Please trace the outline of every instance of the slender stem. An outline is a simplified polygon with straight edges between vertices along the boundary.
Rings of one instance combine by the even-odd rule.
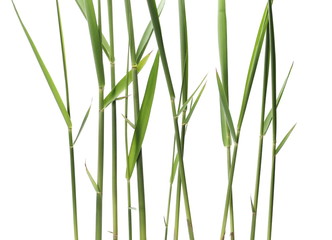
[[[78,228],[77,213],[77,209],[76,190],[75,169],[74,151],[73,146],[73,142],[72,129],[68,129],[69,144],[70,158],[71,179],[72,195],[72,206],[73,214],[74,234],[74,239],[77,240],[78,240]]]
[[[74,149],[73,142],[72,129],[68,127],[69,153],[70,151],[70,166],[71,176],[72,198],[72,206],[73,214],[74,236],[74,240],[78,240],[78,224],[77,209],[76,188],[75,166]],[[67,68],[65,51],[64,38],[62,29],[62,25],[60,12],[60,8],[58,0],[56,0],[57,11],[59,30],[60,40],[61,44],[62,58],[64,74],[65,83],[66,97],[66,106],[69,117],[70,115],[70,103],[69,92],[68,79]]]
[[[181,180],[184,199],[185,208],[190,239],[193,240],[194,238],[193,227],[190,208],[188,192],[187,187],[184,167],[181,142],[179,128],[176,116],[177,114],[174,100],[175,98],[174,90],[170,73],[165,52],[159,20],[155,0],[147,0],[148,5],[150,14],[152,21],[157,42],[160,53],[160,55],[162,62],[169,94],[171,105],[175,135],[179,159],[179,172],[181,176]]]
[[[129,39],[129,44],[131,60],[132,67],[133,85],[134,110],[135,124],[136,124],[138,117],[140,109],[139,96],[138,79],[137,72],[137,66],[135,49],[135,45],[132,16],[131,5],[130,0],[125,0],[125,6],[126,12],[127,24]],[[138,157],[136,165],[137,169],[137,175],[138,193],[139,211],[140,233],[140,240],[146,240],[146,220],[145,201],[144,180],[143,167],[142,150]]]
[[[230,215],[230,234],[231,240],[233,240],[235,239],[234,230],[234,220],[233,203],[233,195],[231,190],[230,201],[230,209],[229,207]],[[228,146],[227,149],[227,156],[228,174],[229,174],[231,167],[231,153],[230,146]],[[230,135],[227,136],[230,138]],[[229,135],[229,130],[228,133]]]
[[[113,238],[114,240],[118,239],[118,215],[117,182],[117,132],[116,109],[116,101],[113,101],[112,104],[112,194],[113,216]],[[110,60],[111,82],[111,88],[113,89],[115,86],[115,70],[114,47],[114,42],[113,19],[113,9],[112,0],[108,0],[108,7],[109,27],[110,49]]]
[[[128,230],[129,240],[132,240],[132,218],[131,209],[131,186],[130,179],[127,179],[127,195],[128,215]],[[125,143],[126,159],[127,169],[129,165],[128,144],[128,124],[126,120],[124,120],[125,122]],[[127,71],[126,69],[127,74],[126,81],[126,85],[125,96],[128,96],[128,82],[129,62],[129,47],[128,45],[127,62]],[[125,100],[125,117],[127,120],[128,116],[128,97],[126,97]]]
[[[180,216],[181,194],[181,178],[180,174],[178,174],[177,183],[176,200],[175,217],[174,234],[174,240],[178,240],[179,230],[179,222]]]
[[[259,195],[260,179],[261,170],[262,154],[264,138],[264,129],[265,111],[266,103],[267,87],[268,83],[269,65],[270,54],[269,33],[269,28],[267,25],[267,30],[265,48],[264,74],[263,84],[262,99],[261,111],[260,128],[259,147],[258,152],[258,156],[256,174],[256,178],[255,189],[253,207],[252,219],[251,230],[251,240],[255,240],[256,221],[258,209],[258,199]]]
[[[236,141],[234,141],[233,151],[231,165],[229,172],[229,177],[228,182],[227,191],[224,209],[223,220],[221,235],[220,239],[223,240],[224,240],[225,236],[226,226],[228,213],[228,209],[230,204],[232,190],[232,186],[235,168],[236,164],[236,160],[238,147],[238,143],[240,136],[240,129],[238,129],[236,136]]]
[[[269,210],[268,227],[268,231],[267,240],[271,240],[272,234],[273,207],[274,205],[274,196],[275,176],[276,154],[276,149],[277,127],[277,122],[276,99],[276,61],[275,50],[274,27],[273,20],[272,5],[272,1],[270,0],[268,1],[269,11],[269,32],[270,36],[271,54],[271,72],[272,106],[272,161],[271,176],[270,197]]]
[[[168,232],[168,226],[169,222],[170,210],[171,200],[172,192],[172,188],[173,184],[171,183],[170,182],[169,190],[168,203],[167,212],[165,224],[165,235],[164,239],[167,240]]]
[[[99,116],[98,137],[98,165],[97,184],[100,191],[101,192],[96,194],[96,240],[101,240],[102,238],[102,207],[103,185],[103,177],[104,155],[104,107],[103,103],[104,95],[104,87],[100,87],[99,90]]]

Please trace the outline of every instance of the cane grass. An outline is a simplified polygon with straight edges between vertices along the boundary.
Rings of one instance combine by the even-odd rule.
[[[252,204],[252,213],[251,232],[250,239],[253,240],[255,239],[256,223],[258,208],[258,202],[259,192],[260,180],[261,170],[262,156],[264,140],[264,122],[265,116],[266,98],[267,92],[268,80],[270,61],[270,49],[269,28],[267,27],[266,39],[265,44],[265,54],[264,69],[262,97],[261,113],[260,124],[259,147],[258,152],[258,156],[256,174],[255,188],[254,197],[254,201]]]
[[[135,42],[131,6],[130,0],[125,0],[125,4],[127,24],[127,28],[129,39],[129,46],[131,61],[132,68],[133,88],[134,112],[135,124],[137,124],[138,117],[140,109],[139,96],[139,92],[137,76],[137,68]],[[146,232],[146,222],[145,199],[144,180],[143,165],[142,152],[140,148],[140,150],[137,161],[137,180],[139,209],[140,239],[143,240],[147,239]],[[130,155],[129,157],[129,165],[130,163]]]
[[[225,89],[226,98],[229,105],[229,100],[228,77],[228,54],[227,31],[227,24],[226,7],[225,0],[219,0],[218,5],[218,36],[219,50],[220,66],[223,85]],[[224,146],[226,149],[227,159],[228,177],[229,173],[231,164],[231,145],[230,134],[229,130],[225,121],[225,115],[221,107],[221,121],[222,133]],[[232,240],[236,239],[235,238],[234,233],[234,220],[233,199],[233,195],[231,191],[230,198],[230,205],[229,209],[230,213],[230,235]]]
[[[113,101],[112,106],[112,199],[113,221],[113,238],[114,240],[118,239],[118,208],[117,185],[117,136],[116,105],[116,101]],[[113,19],[113,4],[112,0],[108,0],[107,3],[108,3],[109,37],[110,49],[109,47],[110,53],[110,58],[109,56],[110,61],[111,83],[111,88],[114,89],[115,85],[115,67],[114,46],[114,42]]]
[[[224,209],[220,240],[223,240],[225,237],[226,227],[231,194],[233,180],[236,163],[237,152],[238,148],[238,144],[240,137],[241,130],[249,98],[256,71],[259,58],[268,22],[268,7],[266,7],[262,18],[256,39],[248,71],[244,92],[242,102],[240,113],[237,125],[236,135],[234,137],[234,133],[231,128],[227,121],[227,124],[230,130],[230,133],[232,137],[234,142],[234,146],[233,148],[231,165],[229,175],[227,190]],[[224,106],[225,114],[226,114],[226,110],[230,111],[229,110],[227,105]],[[231,119],[226,115],[226,120],[229,121]]]
[[[271,51],[271,73],[272,107],[272,161],[271,174],[270,191],[269,212],[268,223],[268,227],[267,240],[271,240],[272,236],[273,210],[274,202],[275,173],[276,161],[276,150],[277,128],[277,121],[276,98],[276,56],[275,47],[274,26],[273,19],[272,4],[271,0],[268,0],[268,4],[269,28],[270,41]]]
[[[98,1],[98,23],[97,21],[94,6],[92,0],[84,0],[84,2],[89,30],[94,59],[97,77],[98,81],[99,93],[99,109],[98,132],[98,160],[97,181],[97,185],[100,192],[96,194],[96,215],[95,240],[102,240],[102,217],[103,195],[103,190],[104,156],[104,91],[105,81],[103,59],[102,53],[101,22],[101,10],[100,1]]]
[[[158,46],[163,67],[170,98],[172,112],[173,118],[173,122],[175,134],[177,148],[179,159],[179,173],[181,177],[182,188],[184,200],[185,208],[190,239],[194,239],[194,235],[189,200],[186,180],[183,159],[181,141],[178,123],[176,116],[177,114],[174,99],[175,101],[175,95],[171,77],[163,42],[162,34],[155,1],[153,0],[147,0],[147,2],[149,9],[151,20],[152,21],[156,39]]]

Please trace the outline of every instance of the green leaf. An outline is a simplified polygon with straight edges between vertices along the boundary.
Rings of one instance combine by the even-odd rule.
[[[13,1],[12,2],[13,6],[15,10],[17,16],[22,27],[29,42],[37,60],[40,66],[42,71],[55,99],[59,108],[68,127],[68,128],[72,128],[72,125],[71,120],[66,108],[58,91],[41,57],[33,41],[24,24],[21,19],[16,7]]]
[[[127,175],[127,179],[130,179],[136,162],[140,152],[148,124],[149,119],[155,91],[157,77],[158,73],[159,61],[159,51],[155,58],[149,77],[142,104],[138,117],[136,124],[136,126],[129,153],[128,162]]]
[[[173,162],[172,166],[172,170],[170,180],[171,185],[174,181],[178,165],[179,161],[179,157],[177,153],[176,156]]]
[[[293,126],[288,132],[278,146],[276,150],[275,154],[279,154],[278,153],[284,145],[288,139],[292,132],[296,126],[296,124],[293,125]]]
[[[221,112],[225,115],[223,116],[226,121],[228,128],[232,137],[235,143],[236,142],[237,144],[237,138],[233,122],[228,105],[228,102],[226,98],[226,94],[222,83],[217,73],[217,81],[219,90],[219,94],[221,107]],[[225,143],[227,143],[226,141]],[[225,130],[225,127],[224,128]]]
[[[221,126],[222,136],[223,144],[226,148],[227,147],[231,145],[231,143],[228,132],[229,130],[227,125],[226,118],[222,103],[221,102],[221,96],[220,98],[220,112]],[[216,72],[216,76],[219,92],[219,97],[221,93],[222,95],[221,88],[222,85],[220,77],[217,71]]]
[[[150,21],[147,26],[143,34],[137,49],[136,54],[136,61],[138,62],[140,61],[147,46],[151,37],[153,30],[153,26],[151,21]],[[159,17],[162,12],[165,4],[165,0],[161,0],[158,6],[158,11]]]
[[[102,45],[104,52],[110,61],[110,46],[108,42],[104,36],[103,34],[102,37]],[[85,18],[86,18],[86,10],[84,0],[75,0],[82,13]]]
[[[126,116],[122,114],[122,115],[126,122],[127,123],[134,129],[135,129],[135,124],[132,122],[126,117],[124,117]]]
[[[228,87],[228,56],[227,35],[227,24],[226,11],[225,0],[219,0],[218,13],[218,36],[219,50],[219,54],[221,70],[222,81],[225,91],[227,99],[228,100],[229,100]]]
[[[91,103],[84,117],[79,130],[77,135],[74,141],[73,145],[75,145],[76,141],[77,141],[79,136],[80,136],[81,132],[82,131],[87,120],[89,115],[92,103]]]
[[[239,118],[238,125],[238,129],[241,129],[245,113],[249,98],[256,70],[261,51],[264,38],[268,23],[268,5],[267,5],[264,12],[260,25],[257,35],[250,63],[247,75],[245,87],[242,102]]]
[[[276,102],[277,108],[279,104],[284,92],[286,86],[290,75],[293,67],[293,62],[290,68],[286,78],[284,82],[280,91],[279,92],[277,99],[277,104]],[[267,132],[272,120],[272,109],[271,109],[266,117],[264,121],[264,136],[266,133]]]
[[[105,108],[115,100],[126,88],[132,81],[132,70],[131,70],[124,76],[104,99],[104,108]],[[149,53],[140,61],[137,67],[138,74],[140,72],[145,65],[151,53]]]
[[[86,172],[89,178],[89,179],[93,186],[96,192],[96,193],[100,194],[100,190],[98,186],[90,173],[87,167],[86,162],[85,164]]]
[[[196,107],[205,88],[206,84],[207,83],[205,83],[202,88],[197,97],[192,107],[191,107],[187,116],[184,123],[183,123],[184,125],[189,123],[189,121]]]
[[[187,106],[191,101],[196,93],[199,89],[205,80],[207,76],[206,74],[205,76],[198,86],[192,94],[187,100],[188,101],[184,102],[182,106],[178,112],[176,116],[177,117],[179,117],[184,110],[185,110]]]
[[[105,84],[105,80],[103,63],[102,54],[102,44],[101,35],[98,24],[97,23],[96,16],[92,0],[84,0],[86,11],[86,16],[89,28],[91,42],[94,58],[96,71],[98,79],[98,83],[100,88],[103,88]]]

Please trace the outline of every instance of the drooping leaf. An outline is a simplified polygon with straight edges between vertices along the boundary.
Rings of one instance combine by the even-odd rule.
[[[98,186],[90,173],[88,169],[86,164],[85,163],[86,172],[88,176],[90,181],[96,192],[96,193],[100,194],[100,190]]]
[[[130,179],[135,166],[135,164],[139,155],[144,138],[145,134],[147,128],[154,96],[157,78],[158,73],[159,61],[159,51],[155,58],[149,77],[142,104],[138,117],[129,153],[127,173],[127,179]]]
[[[278,153],[284,145],[288,139],[292,132],[296,126],[296,124],[293,125],[293,126],[288,132],[282,140],[278,146],[276,150],[275,154],[279,154]]]
[[[69,128],[73,127],[72,126],[71,120],[66,108],[60,95],[43,61],[30,35],[23,22],[13,1],[12,2],[13,6],[15,10],[16,14],[28,40],[34,53],[37,60],[40,66],[42,71],[55,99],[59,108],[68,127]]]
[[[135,124],[126,117],[124,117],[126,116],[122,114],[123,117],[128,124],[134,129],[135,129]]]
[[[105,108],[115,100],[126,88],[127,84],[129,85],[132,81],[132,70],[131,70],[124,76],[104,99],[104,108]],[[149,53],[140,61],[137,67],[138,74],[140,72],[145,65],[151,53]]]
[[[188,98],[186,102],[184,102],[182,106],[178,112],[176,116],[179,117],[184,110],[185,110],[187,106],[191,101],[196,93],[199,89],[205,80],[207,76],[206,74],[205,76],[198,86],[194,91],[190,97]]]
[[[206,85],[206,83],[205,83],[202,88],[197,97],[195,100],[194,104],[193,105],[190,109],[188,114],[183,124],[188,124],[191,117],[197,105],[204,90]]]
[[[282,97],[286,86],[290,75],[293,67],[293,62],[290,68],[286,78],[283,84],[281,89],[280,90],[277,99],[277,100],[276,104],[278,108],[278,106]],[[265,135],[271,123],[272,119],[272,109],[271,109],[266,117],[264,121],[264,133]]]
[[[104,87],[105,83],[104,69],[103,65],[102,50],[102,43],[100,30],[97,21],[93,3],[92,0],[84,0],[84,6],[85,4],[87,22],[88,22],[90,36],[93,53],[94,57],[95,65],[98,81],[99,87]]]
[[[136,60],[138,63],[141,59],[146,48],[148,44],[150,39],[153,32],[153,26],[151,21],[150,21],[147,26],[143,34],[137,49],[136,54]],[[161,0],[158,6],[158,11],[159,17],[162,12],[165,4],[165,0]]]
[[[225,113],[223,109],[223,106],[220,99],[220,111],[221,127],[222,135],[223,145],[226,147],[230,146],[231,144],[230,138],[228,136],[228,125],[227,125]],[[221,94],[221,90],[220,87],[222,84],[220,77],[217,71],[216,72],[216,77],[219,91],[219,95]]]
[[[88,118],[90,111],[92,103],[91,103],[84,117],[78,132],[73,144],[74,146],[79,137],[81,133]]]

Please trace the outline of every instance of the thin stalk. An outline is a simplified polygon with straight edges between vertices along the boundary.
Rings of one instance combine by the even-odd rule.
[[[113,216],[113,238],[114,240],[118,239],[118,213],[117,182],[117,132],[116,109],[116,101],[113,101],[112,104],[112,194]],[[112,90],[115,86],[115,69],[114,46],[114,42],[113,19],[113,9],[112,0],[108,0],[108,12],[109,22],[110,56],[111,83]]]
[[[128,215],[128,230],[129,240],[132,240],[132,215],[131,210],[132,212],[131,205],[131,186],[130,179],[127,179],[127,195]],[[128,123],[125,119],[125,143],[126,159],[127,169],[129,165],[129,161],[128,138]],[[126,80],[126,85],[125,96],[128,96],[128,84],[129,60],[129,46],[128,44],[127,63],[127,67],[126,71],[127,75]],[[126,120],[128,117],[128,97],[126,97],[125,100],[125,115],[124,113]]]
[[[126,12],[127,24],[129,39],[129,44],[131,60],[132,67],[133,85],[134,110],[135,125],[136,124],[140,110],[139,95],[137,68],[136,55],[133,25],[132,13],[130,0],[125,0],[125,6]],[[137,163],[137,173],[138,193],[139,211],[140,233],[140,240],[146,240],[146,219],[145,202],[144,179],[143,169],[143,165],[142,150],[138,156]]]
[[[226,7],[225,0],[218,0],[218,35],[219,51],[220,63],[222,79],[228,104],[229,106],[229,100],[228,77],[228,55],[227,32],[227,24]],[[230,132],[226,123],[225,125],[226,129],[221,129],[226,132],[226,138],[225,145],[227,149],[227,153],[228,177],[230,172],[231,164],[231,154],[230,149],[231,143]],[[232,240],[235,240],[234,233],[234,220],[233,199],[233,195],[231,191],[230,196],[230,205],[229,209],[230,213],[230,235]]]
[[[260,131],[259,143],[258,156],[256,174],[256,178],[255,189],[253,207],[252,217],[251,230],[251,235],[250,239],[253,240],[255,239],[256,221],[258,209],[258,200],[259,194],[260,180],[261,170],[262,154],[264,138],[264,128],[265,112],[266,102],[267,88],[268,82],[269,66],[270,52],[269,33],[268,35],[269,30],[269,26],[267,26],[267,30],[265,46],[265,50],[264,73],[263,81],[262,102],[261,108]]]
[[[74,230],[74,240],[78,240],[78,226],[77,209],[76,188],[75,166],[74,150],[73,141],[72,128],[68,128],[69,151],[70,153],[70,165],[71,177],[72,199],[73,220]],[[69,116],[70,118],[70,103],[69,92],[68,79],[67,68],[65,51],[64,38],[62,29],[62,25],[60,11],[60,7],[59,5],[58,0],[56,1],[59,31],[61,46],[62,56],[64,75],[65,82],[66,98],[66,108]]]
[[[234,219],[233,202],[233,195],[231,190],[230,200],[230,204],[229,208],[230,214],[230,234],[231,240],[233,240],[235,239],[234,230]],[[231,150],[229,145],[227,148],[227,157],[228,173],[228,177],[231,167]],[[230,139],[229,131],[228,129],[228,136]]]
[[[186,102],[188,98],[188,78],[189,80],[188,73],[188,41],[187,26],[186,13],[185,0],[178,0],[179,19],[180,41],[181,63],[182,81],[182,85],[181,94],[182,104]],[[174,236],[174,240],[178,240],[179,226],[180,209],[181,189],[181,175],[178,174],[177,189],[176,207],[175,222]],[[183,111],[182,118],[181,136],[182,156],[182,160],[184,157],[185,138],[186,130],[186,126],[184,124],[186,117],[186,112],[187,108]],[[188,226],[189,236],[191,235],[189,224]]]
[[[169,93],[170,100],[172,112],[174,129],[175,133],[176,143],[177,148],[179,157],[179,171],[181,178],[182,187],[184,199],[185,208],[190,239],[193,240],[194,238],[193,226],[192,221],[187,187],[184,167],[182,150],[181,141],[178,123],[177,118],[177,113],[175,104],[174,99],[175,101],[175,95],[171,77],[167,61],[166,55],[162,38],[162,34],[155,1],[153,0],[147,0],[148,5],[151,18],[153,25],[158,46],[160,53],[166,80]]]
[[[274,203],[274,196],[275,176],[276,154],[276,145],[277,131],[277,127],[276,94],[276,62],[275,47],[274,28],[273,19],[272,4],[271,0],[268,1],[269,11],[269,32],[270,36],[271,54],[271,76],[272,88],[271,86],[272,92],[272,159],[271,176],[270,193],[269,212],[268,225],[268,229],[267,240],[271,240],[272,232],[273,209]]]
[[[240,134],[245,114],[253,82],[262,46],[264,37],[268,23],[268,8],[266,8],[263,15],[258,32],[248,71],[246,83],[243,96],[240,114],[237,125],[237,132],[234,141],[233,151],[232,158],[231,167],[229,175],[227,190],[224,209],[222,227],[220,239],[223,240],[225,239],[225,233],[227,221],[228,211],[231,196],[233,179],[235,170],[238,145],[240,138]]]

